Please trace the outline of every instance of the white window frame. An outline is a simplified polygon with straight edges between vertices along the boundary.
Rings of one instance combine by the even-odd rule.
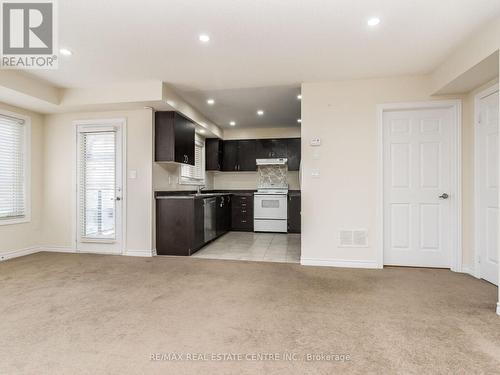
[[[25,213],[24,217],[11,219],[0,219],[0,226],[18,224],[31,222],[31,117],[3,110],[0,110],[0,115],[17,119],[24,121],[25,130],[24,137],[24,143],[25,147],[24,154],[24,184],[25,188],[24,191]]]
[[[201,137],[196,134],[195,143],[196,146],[202,146],[201,157],[201,173],[202,177],[201,179],[186,177],[182,175],[182,168],[186,166],[182,165],[179,168],[179,184],[184,185],[205,186],[206,173],[205,164],[205,139]],[[194,166],[189,165],[190,168]]]

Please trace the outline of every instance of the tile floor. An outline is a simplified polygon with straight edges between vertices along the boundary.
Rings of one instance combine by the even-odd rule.
[[[216,259],[263,261],[267,262],[300,263],[300,234],[251,233],[245,232],[229,232],[192,255],[194,257]]]

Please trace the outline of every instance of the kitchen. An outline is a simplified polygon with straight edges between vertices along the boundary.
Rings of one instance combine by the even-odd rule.
[[[154,178],[156,215],[156,254],[215,259],[300,263],[301,199],[299,177],[301,154],[300,123],[300,94],[297,89],[287,90],[288,110],[294,118],[292,127],[290,118],[287,126],[243,126],[236,128],[234,121],[229,122],[229,127],[223,129],[223,137],[218,137],[177,111],[155,111],[155,153]],[[256,118],[260,120],[264,116],[256,111]]]

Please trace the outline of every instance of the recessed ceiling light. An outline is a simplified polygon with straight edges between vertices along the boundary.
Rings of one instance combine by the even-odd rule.
[[[370,18],[367,22],[368,25],[371,26],[375,26],[379,24],[380,23],[380,19],[376,17],[372,18]]]
[[[302,99],[302,95],[300,93],[298,96],[297,94],[297,99],[300,100]]]
[[[228,124],[231,126],[235,126],[236,124],[236,122],[234,121],[232,121]]]
[[[207,102],[207,104],[212,105],[214,105],[215,104],[215,100],[213,99],[208,99]]]
[[[199,34],[199,40],[202,42],[206,43],[210,41],[210,37],[209,36],[205,34],[201,34],[200,36]]]
[[[199,132],[200,134],[204,134],[205,132],[205,130],[204,129],[200,129]]]
[[[70,56],[72,55],[72,51],[69,51],[71,50],[64,48],[62,48],[59,50],[60,54],[61,54],[65,56]]]
[[[264,111],[262,110],[258,110],[257,113],[257,115],[262,116],[264,115]]]
[[[300,118],[296,120],[298,121],[296,122],[301,123],[301,119]]]

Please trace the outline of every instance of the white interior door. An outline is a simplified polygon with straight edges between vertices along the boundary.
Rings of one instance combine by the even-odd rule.
[[[477,208],[478,212],[476,230],[479,260],[480,277],[498,285],[498,228],[499,222],[498,218],[499,204],[498,194],[499,142],[499,95],[497,91],[478,100],[478,113],[479,117],[477,123],[476,138],[476,168]]]
[[[122,222],[123,218],[122,173],[122,123],[111,124],[107,123],[103,124],[96,123],[77,126],[77,150],[78,154],[77,161],[77,196],[77,250],[84,252],[111,253],[122,253],[123,245],[123,239]]]
[[[455,190],[452,184],[452,141],[451,134],[454,118],[453,109],[438,109],[402,110],[383,112],[384,160],[384,264],[389,265],[451,268],[451,230],[453,226],[450,202],[455,199]]]

